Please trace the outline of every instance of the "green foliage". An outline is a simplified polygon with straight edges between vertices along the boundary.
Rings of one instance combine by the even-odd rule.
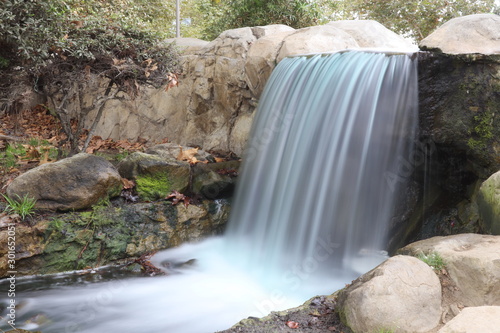
[[[5,211],[9,214],[16,214],[20,215],[23,220],[28,216],[33,215],[35,210],[34,208],[36,203],[36,199],[32,198],[27,195],[23,196],[22,198],[18,196],[17,200],[4,195],[3,196],[7,202],[7,204],[4,211]]]
[[[439,253],[435,252],[432,252],[428,254],[421,253],[416,257],[421,260],[431,267],[435,270],[439,271],[445,267],[445,263],[444,260]]]
[[[120,57],[123,52],[136,53],[139,62],[151,57],[155,53],[159,53],[157,46],[159,38],[165,38],[167,29],[163,28],[172,25],[173,9],[162,0],[108,0],[104,1],[94,0],[83,1],[64,0],[31,1],[19,0],[3,0],[0,10],[0,55],[3,59],[19,61],[23,64],[42,66],[55,57],[71,57],[90,60],[95,59],[99,55],[103,55]]]
[[[199,5],[200,11],[205,10],[214,11],[216,14],[207,25],[203,33],[204,37],[212,39],[225,30],[242,27],[259,26],[273,24],[284,24],[296,28],[300,28],[319,24],[324,22],[327,17],[323,15],[326,6],[331,12],[336,6],[336,2],[321,0],[316,1],[302,0],[234,0],[222,2],[214,2],[204,0]]]

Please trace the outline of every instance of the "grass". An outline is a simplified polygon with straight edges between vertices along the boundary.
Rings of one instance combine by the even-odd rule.
[[[441,270],[445,267],[445,263],[444,260],[439,253],[435,252],[432,252],[428,254],[421,253],[416,257],[421,260],[431,267],[435,270]]]
[[[7,202],[7,204],[4,210],[6,212],[9,214],[16,214],[20,215],[23,220],[28,216],[34,215],[35,210],[34,208],[37,200],[26,195],[22,198],[18,196],[17,200],[9,197],[2,194]]]
[[[22,144],[8,144],[4,152],[0,152],[0,166],[7,170],[9,169],[17,166],[18,158],[20,156],[26,155],[26,151]]]

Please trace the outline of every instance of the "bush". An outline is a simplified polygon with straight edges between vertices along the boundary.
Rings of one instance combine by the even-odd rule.
[[[0,66],[5,67],[7,63],[19,65],[42,66],[46,64],[56,57],[73,57],[86,60],[95,59],[97,55],[119,56],[132,49],[138,53],[144,52],[145,44],[149,48],[154,45],[159,45],[158,40],[164,38],[168,32],[168,26],[173,18],[173,14],[162,0],[109,0],[105,1],[91,0],[83,2],[74,0],[55,0],[37,1],[15,0],[3,0],[0,10]]]

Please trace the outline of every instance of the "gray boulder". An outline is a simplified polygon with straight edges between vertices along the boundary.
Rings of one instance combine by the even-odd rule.
[[[58,210],[75,210],[87,208],[106,198],[119,195],[122,188],[121,178],[118,172],[111,163],[101,157],[84,153],[69,158],[39,166],[17,177],[7,188],[7,195],[12,198],[28,196],[37,200],[36,208]]]
[[[170,39],[165,40],[166,43],[174,43],[182,54],[195,54],[204,48],[210,42],[195,38],[172,38]]]
[[[360,48],[364,48],[385,51],[391,51],[393,50],[407,52],[414,52],[418,51],[417,46],[413,44],[408,40],[397,34],[376,21],[370,20],[342,20],[328,23],[327,25],[343,30],[354,38]]]
[[[493,14],[475,14],[452,19],[444,24],[427,37],[420,42],[420,48],[424,50],[439,50],[444,53],[453,54],[466,54],[470,53],[491,54],[500,54],[500,16]]]
[[[327,25],[322,26],[316,26],[300,29],[285,37],[277,58],[277,62],[289,56],[309,54],[314,53],[325,53],[348,49],[356,49],[360,47],[352,36],[340,29]]]
[[[500,237],[490,235],[468,234],[459,234],[445,237],[435,237],[419,241],[406,246],[399,251],[401,254],[417,255],[422,254],[437,253],[444,259],[447,271],[449,276],[458,288],[454,294],[459,306],[469,306],[500,305]]]
[[[477,201],[478,205],[480,218],[486,231],[496,235],[500,235],[500,171],[491,176],[483,182],[479,190],[479,193],[477,197]]]
[[[463,309],[459,314],[438,331],[438,333],[455,333],[498,332],[500,325],[500,306],[482,306],[478,307],[471,307]]]
[[[439,279],[430,267],[418,259],[408,256],[396,256],[389,259],[371,271],[365,274],[356,280],[339,294],[338,302],[341,318],[355,333],[375,332],[386,330],[393,332],[426,332],[438,326],[441,315],[441,287]]]

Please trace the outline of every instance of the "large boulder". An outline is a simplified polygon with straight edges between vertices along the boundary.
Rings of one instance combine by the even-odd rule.
[[[500,171],[494,174],[484,181],[479,189],[479,193],[477,197],[477,201],[479,210],[479,215],[486,231],[496,235],[500,235]]]
[[[469,306],[500,305],[500,237],[490,235],[468,234],[459,234],[457,235],[442,237],[435,237],[419,241],[408,245],[400,250],[399,253],[417,256],[423,254],[437,253],[444,261],[448,274],[458,289],[455,293],[456,300],[458,305]]]
[[[374,50],[385,51],[416,52],[418,49],[416,45],[377,22],[372,20],[343,20],[327,23],[329,25],[342,30],[352,36],[360,47]]]
[[[277,58],[277,62],[289,56],[309,54],[314,53],[326,53],[349,49],[356,49],[360,47],[352,36],[340,29],[327,25],[317,26],[300,29],[293,33],[285,37]]]
[[[276,65],[276,59],[281,48],[284,39],[296,30],[287,26],[282,26],[280,30],[275,33],[264,36],[260,38],[252,44],[247,54],[245,65],[245,71],[249,88],[255,96],[256,98],[260,97],[266,83]]]
[[[500,306],[481,306],[479,307],[471,307],[463,309],[459,314],[438,331],[438,333],[460,333],[491,332],[498,332],[500,325]]]
[[[424,50],[438,50],[443,53],[454,54],[481,53],[479,54],[500,54],[500,16],[493,14],[475,14],[452,19],[444,24],[427,37],[420,42],[420,48]]]
[[[356,333],[375,332],[386,330],[393,332],[426,332],[436,327],[439,323],[441,316],[441,287],[439,279],[430,267],[418,259],[408,256],[396,256],[389,259],[371,271],[365,274],[356,280],[339,294],[338,303],[341,319]]]
[[[27,196],[37,200],[35,207],[41,209],[64,210],[75,210],[87,208],[99,202],[100,200],[119,195],[122,188],[121,176],[111,163],[101,157],[84,153],[52,163],[44,164],[25,173],[16,178],[7,188],[7,195],[11,198],[21,198]]]

